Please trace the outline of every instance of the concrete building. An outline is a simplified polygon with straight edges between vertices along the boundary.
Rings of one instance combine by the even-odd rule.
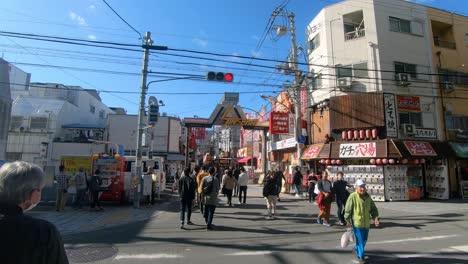
[[[13,65],[2,59],[0,59],[0,160],[6,160],[6,154],[8,134],[10,123],[12,100],[11,95],[11,91],[16,90],[27,90],[30,80],[31,75],[19,69]]]

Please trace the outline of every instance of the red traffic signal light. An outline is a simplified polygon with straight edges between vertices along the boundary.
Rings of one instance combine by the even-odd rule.
[[[213,73],[212,71],[207,73],[206,78],[207,80],[214,81],[232,82],[234,77],[232,73],[214,72]]]

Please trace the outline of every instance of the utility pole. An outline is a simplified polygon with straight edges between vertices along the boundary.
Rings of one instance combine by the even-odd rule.
[[[302,133],[301,103],[301,73],[298,69],[297,52],[296,40],[294,14],[293,12],[288,15],[290,23],[291,43],[292,47],[291,48],[291,54],[292,68],[294,75],[293,93],[295,98],[295,131],[294,136],[296,141],[297,151],[296,156],[297,154],[298,164],[300,167],[301,163],[300,159],[301,155],[301,149],[298,140]]]

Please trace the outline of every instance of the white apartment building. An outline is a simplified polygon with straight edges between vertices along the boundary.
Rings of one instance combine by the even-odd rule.
[[[21,89],[23,90],[30,85],[29,84],[31,75],[19,69],[13,65],[2,59],[0,59],[0,160],[6,160],[6,153],[8,134],[9,127],[10,123],[11,109],[12,104],[11,91]]]
[[[406,123],[413,124],[420,128],[435,129],[439,127],[437,91],[436,78],[430,74],[435,72],[432,65],[433,58],[431,46],[432,40],[430,29],[430,25],[425,6],[402,0],[348,0],[323,8],[307,27],[306,31],[308,44],[308,50],[309,70],[316,78],[314,87],[311,91],[311,105],[316,105],[328,98],[343,95],[373,92],[380,92],[398,95],[405,95],[419,98],[421,107],[419,112],[403,111],[398,112],[399,125]],[[439,128],[437,138],[441,138],[441,132]],[[396,137],[401,136],[401,128]]]

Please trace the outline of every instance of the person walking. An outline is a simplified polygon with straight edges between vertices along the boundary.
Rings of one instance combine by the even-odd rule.
[[[277,197],[278,197],[277,201],[280,202],[280,194],[282,190],[283,186],[283,182],[287,181],[282,171],[279,168],[275,171],[274,176],[276,179]]]
[[[328,176],[329,174],[327,170],[325,170],[322,175],[322,177],[317,184],[318,184],[318,188],[319,192],[317,202],[320,213],[318,214],[317,221],[318,224],[322,224],[329,227],[331,225],[329,221],[332,199],[332,183],[328,180]]]
[[[204,214],[204,202],[202,188],[201,183],[202,185],[202,180],[206,177],[210,175],[207,170],[207,167],[204,165],[199,173],[198,173],[196,178],[197,182],[197,190],[198,194],[197,194],[199,209],[200,207],[200,212],[203,216]],[[216,171],[212,172],[214,173]],[[214,168],[212,169],[215,170]]]
[[[337,214],[339,221],[339,225],[343,226],[345,225],[344,210],[349,194],[347,187],[351,187],[350,186],[347,181],[346,182],[343,178],[343,172],[338,172],[337,175],[337,179],[338,180],[333,183],[333,191],[335,195],[335,199],[337,206]]]
[[[179,180],[178,188],[178,192],[180,199],[180,205],[181,209],[180,214],[180,228],[183,229],[185,220],[185,212],[187,212],[187,225],[194,225],[191,221],[192,207],[192,203],[195,197],[196,193],[196,183],[194,179],[190,176],[191,172],[189,166],[184,170],[183,174]]]
[[[220,187],[218,179],[214,174],[215,172],[215,168],[211,166],[208,172],[209,173],[208,177],[203,177],[201,184],[201,189],[203,193],[203,198],[205,206],[204,213],[204,217],[207,225],[206,226],[207,230],[213,230],[212,223],[214,216],[215,210],[217,206],[218,195]]]
[[[249,178],[244,168],[241,168],[238,183],[237,185],[239,186],[239,204],[246,204],[247,191]]]
[[[102,211],[103,209],[101,206],[100,202],[99,193],[101,190],[102,179],[100,176],[100,170],[98,169],[97,168],[94,174],[91,178],[89,186],[90,191],[91,201],[90,205],[91,211]]]
[[[354,250],[356,253],[359,263],[365,263],[364,256],[365,258],[365,248],[368,238],[370,226],[370,220],[374,218],[374,223],[376,227],[380,227],[379,212],[374,202],[366,190],[366,183],[362,179],[358,179],[355,183],[355,192],[350,195],[346,203],[344,219],[346,219],[348,227],[352,227],[356,238],[356,243]]]
[[[1,236],[0,243],[0,263],[5,264],[65,264],[69,263],[64,247],[60,233],[54,225],[46,220],[33,218],[23,213],[32,209],[40,202],[42,190],[45,185],[46,174],[36,165],[22,161],[10,162],[5,164],[0,169],[0,232]]]
[[[270,220],[275,219],[276,211],[276,205],[278,197],[278,192],[277,183],[278,179],[276,174],[269,176],[265,179],[265,182],[262,193],[264,198],[265,198],[267,205],[267,211],[268,215],[267,215],[266,219]]]
[[[235,196],[239,195],[240,187],[238,181],[239,183],[239,179],[241,172],[241,168],[240,170],[239,165],[236,165],[236,166],[233,171],[233,175],[237,182],[237,183],[234,189],[234,196]]]
[[[69,179],[68,175],[65,174],[65,166],[60,164],[59,169],[59,174],[56,178],[57,182],[57,188],[56,193],[57,191],[56,200],[56,211],[59,212],[63,211],[66,205],[68,196]]]
[[[232,198],[233,190],[235,187],[237,183],[236,179],[233,176],[231,171],[227,170],[226,170],[224,175],[223,176],[222,181],[222,185],[221,183],[223,193],[227,196],[227,201],[226,205],[231,207],[232,205]]]
[[[299,167],[296,167],[295,170],[295,172],[293,176],[293,183],[295,190],[295,197],[298,198],[300,197],[301,191],[301,185],[303,176],[301,172]]]
[[[78,172],[76,173],[74,178],[75,180],[76,189],[76,193],[74,202],[73,207],[75,209],[82,209],[82,204],[86,194],[87,186],[86,173],[85,175],[83,167],[80,167]]]
[[[317,194],[315,194],[315,187],[318,181],[317,177],[315,176],[313,172],[308,174],[308,193],[309,203],[315,202],[315,201]]]

